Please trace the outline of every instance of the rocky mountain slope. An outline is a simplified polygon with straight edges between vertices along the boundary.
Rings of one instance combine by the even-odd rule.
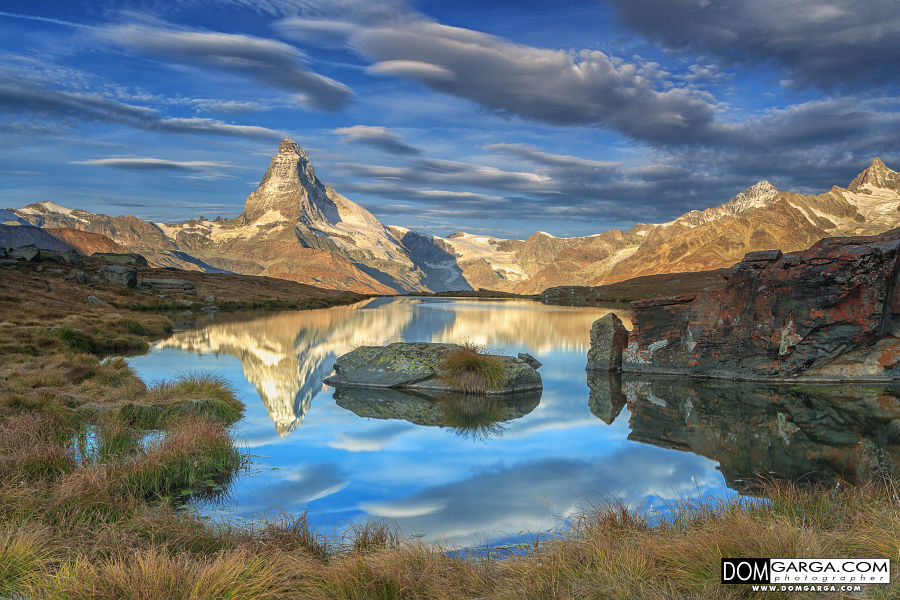
[[[586,237],[561,238],[539,231],[525,240],[505,239],[462,232],[445,237],[425,235],[400,227],[385,226],[368,211],[319,181],[306,153],[290,138],[283,140],[258,188],[247,197],[243,212],[236,219],[196,220],[176,224],[150,223],[130,216],[112,217],[44,202],[2,212],[4,225],[28,225],[58,232],[54,236],[88,252],[102,242],[102,238],[79,239],[71,230],[101,235],[112,243],[144,255],[152,265],[269,276],[336,289],[378,294],[414,291],[438,291],[482,288],[530,294],[558,285],[600,285],[643,275],[724,268],[740,260],[746,252],[766,249],[799,250],[826,236],[876,234],[900,225],[900,176],[877,158],[847,186],[812,196],[779,191],[767,181],[759,182],[723,204],[701,211],[692,211],[664,224],[637,224],[628,231],[612,230]]]

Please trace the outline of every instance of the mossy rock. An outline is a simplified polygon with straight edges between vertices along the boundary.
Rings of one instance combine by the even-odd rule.
[[[397,342],[386,346],[362,346],[338,358],[334,366],[335,375],[326,379],[325,383],[335,386],[418,389],[436,391],[454,391],[452,387],[442,376],[442,365],[447,354],[462,349],[455,343]],[[535,369],[523,359],[509,356],[496,356],[502,361],[505,372],[505,382],[501,387],[484,392],[488,394],[505,394],[522,391],[542,389],[541,377]]]

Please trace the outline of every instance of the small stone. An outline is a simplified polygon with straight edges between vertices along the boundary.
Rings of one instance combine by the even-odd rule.
[[[208,302],[213,302],[216,300],[216,296],[214,295],[208,295],[205,297],[205,301]]]
[[[534,357],[528,353],[518,353],[517,358],[530,366],[535,370],[539,369],[543,364]]]
[[[182,305],[189,307],[193,305],[194,303],[193,301],[185,299],[178,299],[177,302]]]
[[[591,344],[587,357],[587,369],[595,371],[620,371],[622,363],[622,353],[628,342],[628,333],[619,317],[613,313],[608,313],[593,323],[590,335]]]
[[[0,265],[10,266],[17,267],[17,262],[15,259],[3,258],[1,259],[0,260]]]
[[[780,259],[783,255],[781,250],[776,249],[774,250],[769,250],[755,251],[747,253],[742,260],[742,262],[774,262]]]
[[[107,304],[106,302],[95,296],[92,295],[87,297],[86,302],[87,304],[103,305]]]
[[[201,310],[211,312],[220,310],[218,306],[213,305],[211,306],[206,306],[201,308]]]

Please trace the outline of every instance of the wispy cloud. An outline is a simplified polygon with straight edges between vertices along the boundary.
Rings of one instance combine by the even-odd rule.
[[[107,158],[92,159],[77,161],[70,161],[69,164],[109,167],[113,168],[135,170],[167,170],[197,172],[226,168],[232,169],[236,168],[233,164],[225,162],[207,161],[178,161],[148,157],[111,157]]]
[[[264,85],[292,92],[306,106],[328,111],[340,111],[353,95],[352,91],[344,84],[315,72],[309,67],[306,55],[298,49],[284,42],[240,34],[190,30],[143,16],[140,21],[95,28],[94,35],[99,39],[114,43],[127,49],[184,65],[234,74]]]
[[[377,126],[356,125],[349,127],[335,128],[334,133],[340,136],[345,143],[358,143],[375,147],[389,153],[399,155],[417,155],[422,154],[422,150],[409,144],[398,134],[385,127]]]
[[[208,118],[178,118],[161,116],[157,110],[143,106],[124,103],[95,93],[74,92],[61,90],[34,82],[9,82],[0,83],[0,111],[12,114],[20,114],[72,124],[91,121],[124,124],[140,129],[163,132],[274,139],[282,137],[284,133],[264,127],[232,124]]]
[[[590,125],[607,127],[640,140],[666,142],[681,139],[707,127],[714,121],[714,107],[707,98],[687,88],[658,89],[654,82],[637,74],[635,66],[598,50],[565,51],[527,46],[473,30],[448,26],[408,13],[401,18],[371,25],[345,22],[340,29],[332,23],[327,26],[304,17],[286,18],[277,24],[284,35],[307,41],[322,37],[323,30],[336,37],[344,36],[344,43],[373,63],[368,70],[374,74],[411,79],[435,90],[471,100],[493,111],[557,125]]]

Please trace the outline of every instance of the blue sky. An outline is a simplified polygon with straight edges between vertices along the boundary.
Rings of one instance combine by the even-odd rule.
[[[896,169],[900,164],[900,103],[896,65],[900,63],[900,15],[894,0],[813,2],[809,0],[658,0],[536,1],[192,0],[5,1],[0,6],[0,194],[5,208],[48,199],[74,208],[167,221],[199,216],[235,216],[261,177],[281,137],[291,135],[310,154],[320,178],[386,222],[440,235],[460,230],[523,237],[539,229],[558,235],[583,235],[642,222],[663,222],[691,209],[716,205],[763,178],[782,189],[816,193],[847,182],[877,155]]]

